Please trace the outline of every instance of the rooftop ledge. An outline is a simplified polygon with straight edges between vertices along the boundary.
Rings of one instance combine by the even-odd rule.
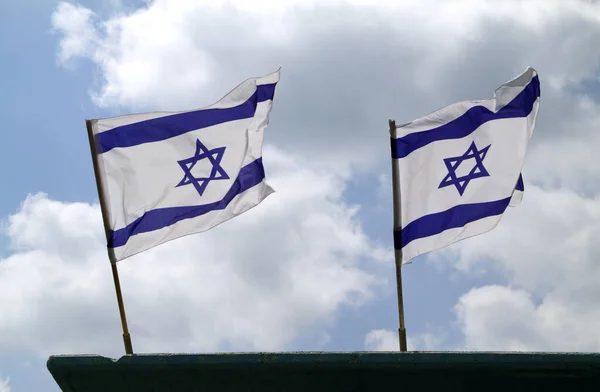
[[[490,391],[501,390],[505,392],[528,391],[600,391],[600,353],[528,353],[464,352],[289,352],[283,353],[152,354],[127,355],[117,360],[95,355],[67,355],[51,356],[47,363],[48,369],[61,389],[66,392],[125,391],[262,391],[306,391],[310,392],[363,391]]]

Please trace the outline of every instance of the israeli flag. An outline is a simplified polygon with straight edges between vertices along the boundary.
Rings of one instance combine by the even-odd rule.
[[[266,76],[246,80],[215,104],[198,110],[178,112],[156,112],[101,119],[88,120],[92,151],[95,162],[96,174],[105,223],[110,259],[115,262],[179,237],[208,230],[256,206],[274,191],[266,182],[262,159],[263,130],[267,125],[280,70]]]
[[[391,130],[391,143],[394,168],[399,174],[399,180],[394,186],[400,200],[395,202],[395,213],[399,213],[400,224],[394,231],[394,247],[401,252],[402,264],[419,255],[439,249],[466,238],[484,233],[494,228],[509,205],[518,205],[522,200],[524,188],[521,172],[524,164],[528,142],[533,132],[539,107],[540,85],[537,73],[534,69],[528,68],[520,76],[498,88],[493,99],[455,103],[409,123]]]

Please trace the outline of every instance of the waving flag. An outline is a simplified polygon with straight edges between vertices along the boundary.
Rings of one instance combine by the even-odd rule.
[[[180,112],[154,112],[87,121],[97,180],[107,234],[109,254],[113,263],[178,237],[205,231],[256,206],[274,190],[266,183],[262,159],[263,131],[267,124],[279,75],[278,71],[267,76],[248,79],[216,103],[203,109]]]
[[[528,142],[533,132],[539,107],[540,85],[537,73],[534,69],[528,67],[523,74],[498,88],[493,99],[455,103],[409,123],[391,129],[391,144],[394,169],[400,179],[394,181],[395,192],[399,195],[399,201],[395,199],[395,213],[399,215],[394,237],[395,248],[401,251],[402,264],[417,256],[446,246],[466,238],[487,232],[496,226],[509,205],[519,205],[524,189],[521,173],[524,163]]]

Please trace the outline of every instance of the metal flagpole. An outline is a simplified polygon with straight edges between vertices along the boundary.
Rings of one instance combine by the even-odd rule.
[[[86,120],[86,124],[95,177],[101,209],[107,243],[109,242],[110,230],[108,219],[108,214],[106,202],[103,191],[97,156],[96,144],[94,139],[91,120]],[[108,247],[108,254],[111,265],[112,272],[116,293],[119,310],[123,332],[123,338],[126,354],[133,354],[132,345],[127,323],[121,290],[117,266],[117,262],[112,248]]]
[[[398,246],[394,246],[397,292],[398,305],[399,323],[399,327],[398,331],[400,351],[405,353],[407,350],[406,333],[404,317],[404,311],[402,287],[402,276],[401,272],[402,260],[402,250]],[[394,232],[401,230],[401,206],[400,183],[400,175],[397,161],[392,156],[392,183],[394,227]],[[389,120],[389,127],[391,133],[396,130],[396,125],[394,120]]]

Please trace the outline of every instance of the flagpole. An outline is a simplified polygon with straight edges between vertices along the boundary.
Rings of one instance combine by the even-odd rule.
[[[398,303],[399,325],[398,331],[400,351],[405,353],[407,350],[406,331],[405,327],[403,297],[401,268],[402,266],[402,250],[394,246],[394,250],[396,274],[397,295]],[[392,156],[392,182],[393,204],[393,218],[394,232],[401,230],[401,212],[400,177],[399,168],[396,161]],[[390,134],[396,130],[396,125],[394,120],[389,120]]]
[[[103,190],[101,183],[102,179],[100,175],[96,146],[92,129],[92,124],[91,120],[86,120],[86,124],[95,177],[105,232],[108,245],[110,234],[110,227],[108,221],[108,212]],[[117,261],[112,248],[107,247],[115,288],[119,311],[123,333],[123,340],[126,354],[130,355],[133,354],[131,339],[128,328],[123,300],[121,290],[117,266]]]

